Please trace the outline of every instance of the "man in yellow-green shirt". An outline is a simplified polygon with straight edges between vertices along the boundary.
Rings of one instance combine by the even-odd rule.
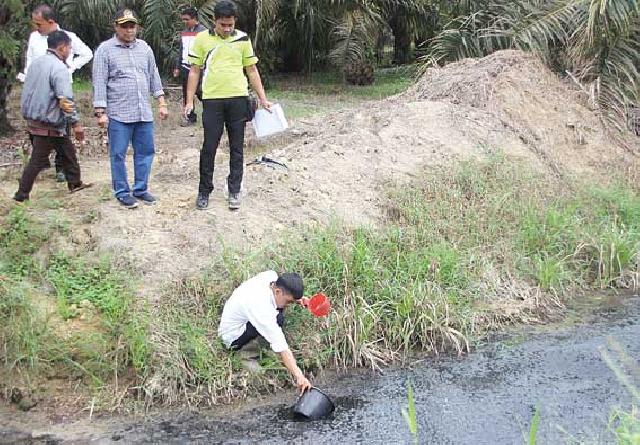
[[[230,171],[227,181],[229,195],[228,200],[229,208],[235,210],[240,207],[243,170],[243,150],[245,125],[249,116],[250,104],[248,98],[248,79],[259,100],[261,106],[268,110],[272,104],[267,100],[258,70],[256,66],[258,59],[254,54],[251,42],[247,34],[235,29],[236,7],[232,1],[219,0],[214,7],[215,29],[198,33],[189,54],[190,69],[184,113],[188,115],[192,112],[194,94],[202,74],[202,92],[204,140],[200,155],[200,179],[196,207],[200,209],[207,209],[210,194],[213,190],[213,177],[215,156],[225,125],[228,133],[230,149]]]

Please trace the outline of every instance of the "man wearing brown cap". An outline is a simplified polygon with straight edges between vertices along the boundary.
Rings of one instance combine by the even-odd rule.
[[[168,113],[161,82],[154,55],[148,44],[137,37],[139,20],[135,12],[129,9],[124,9],[117,12],[114,21],[115,33],[114,37],[102,43],[95,52],[93,68],[94,112],[99,126],[108,128],[109,147],[113,192],[118,201],[124,208],[134,208],[138,206],[138,201],[150,205],[156,204],[156,199],[148,190],[148,182],[155,152],[154,138],[153,114],[149,96],[150,92],[158,100],[160,120],[167,119]],[[125,161],[130,142],[134,151],[134,183],[132,190],[129,185]]]

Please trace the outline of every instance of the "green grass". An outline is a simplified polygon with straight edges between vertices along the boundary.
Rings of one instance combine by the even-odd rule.
[[[149,357],[148,342],[148,321],[145,309],[133,305],[130,278],[113,269],[106,259],[94,262],[67,254],[49,256],[46,247],[51,237],[67,234],[67,224],[55,215],[40,215],[41,209],[32,209],[28,206],[14,206],[0,225],[0,338],[0,359],[7,370],[20,370],[13,375],[25,378],[26,383],[37,380],[37,376],[51,372],[76,378],[87,378],[93,385],[102,386],[116,375],[130,367],[143,373]],[[63,328],[65,320],[81,318],[84,322],[69,329]],[[48,287],[53,289],[53,295],[46,295]]]
[[[632,406],[628,409],[623,409],[619,407],[612,409],[609,421],[609,429],[615,438],[618,445],[636,445],[640,444],[640,412],[637,410],[640,403],[640,390],[634,383],[640,376],[640,364],[631,357],[619,343],[612,339],[609,339],[608,348],[602,348],[600,352],[604,361],[614,374],[622,386],[628,391],[632,398]]]
[[[95,307],[104,315],[106,320],[113,323],[117,323],[124,319],[129,309],[130,298],[126,298],[127,290],[127,278],[111,268],[108,259],[102,259],[98,264],[92,264],[80,259],[71,258],[62,254],[58,254],[51,258],[47,272],[47,278],[54,288],[63,318],[70,318],[69,307],[73,305],[78,306],[82,304]]]
[[[414,83],[415,69],[411,67],[401,67],[395,69],[377,70],[374,84],[366,86],[360,86],[346,85],[336,73],[314,73],[311,77],[295,76],[284,76],[273,78],[270,88],[266,91],[270,101],[282,103],[286,116],[293,119],[307,117],[353,106],[371,100],[379,100],[404,91]]]
[[[29,218],[26,206],[15,206],[10,211],[0,229],[0,275],[6,275],[20,277],[24,277],[31,273],[39,273],[39,266],[34,256],[48,239],[49,233],[44,224],[36,223]]]
[[[418,430],[417,413],[415,405],[414,393],[412,383],[408,381],[406,382],[407,392],[407,408],[402,408],[402,415],[405,420],[414,440],[414,443],[418,443]]]
[[[0,282],[0,350],[0,357],[5,368],[10,370],[20,366],[31,368],[35,367],[43,354],[50,336],[48,326],[38,310],[32,303],[31,288],[13,279],[3,278]]]
[[[74,76],[73,83],[73,89],[74,93],[92,92],[93,85],[90,79],[78,76]]]
[[[540,421],[540,406],[536,406],[534,414],[532,418],[528,436],[528,442],[527,440],[528,445],[536,445],[537,441],[538,430]]]
[[[636,445],[640,444],[640,413],[637,407],[633,406],[630,410],[624,410],[618,409],[613,411],[610,418],[610,428],[612,431],[618,445]]]
[[[47,242],[47,231],[30,217],[28,207],[15,207],[0,227],[0,266],[10,279],[3,284],[0,309],[0,346],[10,352],[2,357],[7,367],[63,366],[101,387],[126,371],[144,393],[147,403],[211,403],[291,384],[289,378],[276,359],[265,351],[262,357],[265,372],[257,376],[245,373],[237,356],[225,350],[215,332],[225,300],[240,282],[261,270],[296,271],[304,277],[308,296],[320,290],[331,298],[332,314],[322,320],[295,306],[287,311],[286,334],[302,368],[311,373],[329,367],[379,367],[406,360],[417,353],[462,352],[468,350],[469,341],[503,325],[542,316],[549,306],[581,291],[633,286],[640,239],[640,196],[628,185],[618,184],[606,187],[578,182],[555,187],[548,179],[498,155],[484,162],[469,162],[435,171],[410,183],[389,184],[388,219],[378,227],[349,227],[334,219],[329,225],[284,234],[268,245],[247,252],[228,247],[212,263],[208,273],[178,282],[160,296],[152,310],[136,303],[130,278],[112,267],[108,261],[56,254],[35,262],[29,259]],[[30,289],[46,289],[45,283],[52,289],[48,297],[58,309],[56,317],[41,314]],[[87,331],[61,338],[50,324],[56,319],[84,323]]]

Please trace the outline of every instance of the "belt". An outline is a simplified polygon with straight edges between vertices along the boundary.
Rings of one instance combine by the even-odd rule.
[[[43,136],[48,137],[64,137],[65,135],[63,132],[55,130],[45,129],[39,128],[29,127],[28,130],[31,135]]]
[[[38,122],[39,121],[27,120],[29,134],[40,136],[51,137],[63,137],[66,135],[65,131],[60,129],[54,128]]]

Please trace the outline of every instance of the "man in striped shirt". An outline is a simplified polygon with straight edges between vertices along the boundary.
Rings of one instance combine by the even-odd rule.
[[[101,44],[96,51],[93,67],[94,109],[99,126],[108,128],[112,183],[114,194],[119,203],[126,208],[134,208],[138,206],[138,201],[151,205],[156,203],[156,199],[148,190],[148,181],[155,152],[154,139],[153,114],[149,94],[157,98],[159,106],[159,117],[162,121],[167,118],[168,112],[160,77],[152,50],[146,42],[136,38],[139,24],[137,15],[129,9],[117,11],[115,19],[115,36]],[[129,186],[125,161],[129,143],[134,147],[134,180],[133,191]]]
[[[180,77],[182,85],[183,107],[186,106],[188,77],[191,65],[188,58],[190,50],[192,46],[196,36],[199,32],[206,31],[206,27],[198,22],[198,14],[196,8],[189,6],[181,10],[180,17],[186,28],[180,34],[180,42],[179,53],[173,73],[174,78]],[[192,108],[191,112],[188,116],[184,116],[180,126],[187,126],[197,123],[197,115],[194,110],[196,103],[191,103]],[[201,85],[198,85],[195,96],[201,100]]]

